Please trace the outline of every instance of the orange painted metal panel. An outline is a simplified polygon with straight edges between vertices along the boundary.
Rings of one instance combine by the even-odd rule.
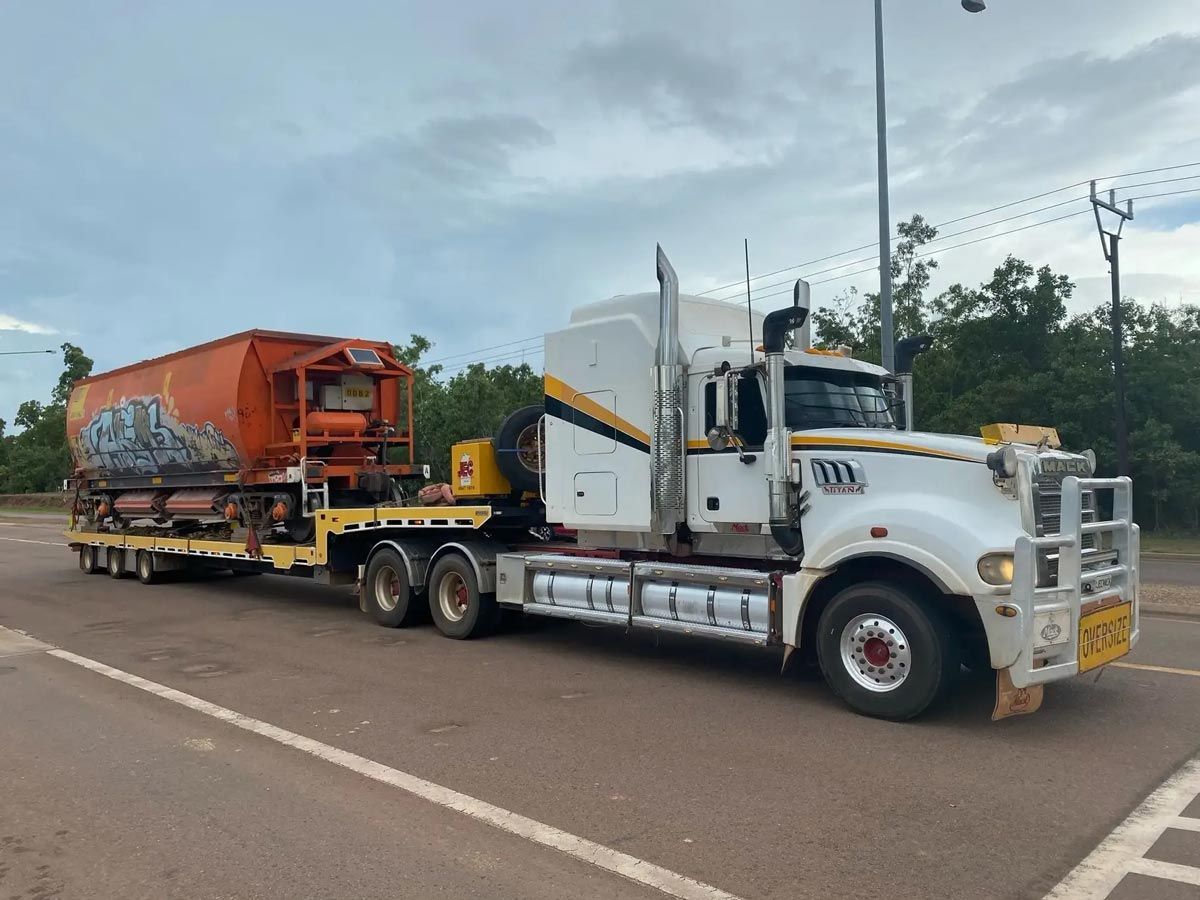
[[[297,404],[286,407],[272,399],[270,371],[311,352],[339,342],[338,338],[274,332],[250,331],[79,381],[72,392],[67,409],[67,436],[76,467],[93,477],[187,473],[220,475],[250,469],[268,459],[267,444],[290,437]],[[382,378],[378,383],[377,411],[385,418],[395,419],[399,378]],[[371,347],[390,357],[390,345],[373,341],[355,341],[355,346]]]

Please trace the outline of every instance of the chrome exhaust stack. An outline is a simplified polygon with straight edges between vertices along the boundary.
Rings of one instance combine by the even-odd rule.
[[[769,523],[772,536],[783,551],[792,557],[803,557],[804,545],[799,520],[804,511],[800,485],[793,480],[791,453],[791,435],[786,423],[786,392],[784,346],[787,333],[803,328],[807,318],[809,310],[797,302],[792,307],[774,311],[765,318],[763,325],[763,344],[768,391],[768,431],[765,448],[769,497]],[[799,281],[793,298],[798,302],[801,293]]]
[[[914,431],[915,408],[914,403],[913,365],[916,356],[929,350],[932,345],[932,337],[928,335],[920,335],[902,339],[896,343],[895,350],[896,369],[895,373],[900,390],[900,396],[903,412],[903,430]]]
[[[678,325],[679,312],[678,277],[660,244],[657,248],[657,275],[660,286],[659,329],[655,366],[652,370],[653,388],[651,459],[652,527],[660,534],[674,535],[680,523],[686,522],[685,467],[685,419],[683,395],[683,366],[679,364]]]
[[[799,326],[797,339],[795,345],[797,349],[806,350],[811,349],[811,322],[809,315],[811,307],[810,286],[808,282],[803,279],[797,279],[794,286],[793,301],[793,308],[806,310],[803,324]]]

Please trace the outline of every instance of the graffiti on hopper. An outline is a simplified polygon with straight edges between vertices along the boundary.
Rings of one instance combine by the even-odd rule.
[[[153,472],[169,466],[190,469],[238,468],[237,449],[211,421],[200,425],[182,423],[166,409],[160,395],[121,400],[97,411],[78,437],[82,457],[96,468]]]

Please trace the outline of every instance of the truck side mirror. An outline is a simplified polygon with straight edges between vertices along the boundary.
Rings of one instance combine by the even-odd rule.
[[[707,436],[710,447],[715,450],[722,450],[728,447],[738,428],[738,392],[739,372],[727,371],[720,376],[716,384],[716,402],[714,427],[709,429]]]

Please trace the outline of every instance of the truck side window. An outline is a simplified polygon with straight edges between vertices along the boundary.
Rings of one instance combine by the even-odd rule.
[[[739,378],[738,385],[739,433],[748,448],[761,448],[764,444],[767,431],[767,423],[763,398],[759,380],[754,376]],[[705,435],[715,425],[716,397],[717,384],[715,380],[706,383],[704,387],[704,431]]]
[[[764,445],[767,429],[767,422],[761,385],[757,376],[741,377],[738,382],[739,432],[748,448],[759,449]]]

